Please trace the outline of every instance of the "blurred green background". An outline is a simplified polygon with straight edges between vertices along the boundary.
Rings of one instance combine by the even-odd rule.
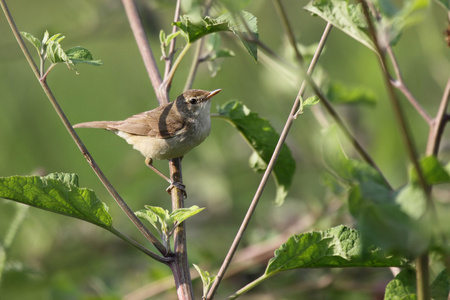
[[[71,123],[95,120],[118,120],[158,106],[120,2],[103,0],[43,1],[9,1],[8,5],[19,29],[41,38],[46,29],[52,34],[61,33],[66,36],[62,47],[84,46],[105,63],[101,68],[77,64],[79,75],[61,65],[51,72],[48,82]],[[156,263],[105,231],[77,220],[30,208],[8,255],[6,270],[0,288],[0,299],[118,299],[152,283],[168,276],[170,285],[170,270]],[[99,198],[109,206],[116,228],[145,243],[100,183],[63,127],[32,73],[3,16],[0,20],[0,129],[0,176],[58,172],[78,173],[81,186],[95,190]],[[187,221],[189,260],[212,272],[218,269],[262,177],[248,167],[249,148],[236,130],[223,120],[213,119],[211,135],[204,143],[185,156],[183,163],[183,177],[188,193],[187,205],[207,207],[202,213]],[[282,207],[273,207],[275,192],[273,180],[267,187],[240,249],[256,243],[246,254],[263,248],[262,241],[269,244],[266,260],[223,282],[217,298],[223,298],[263,273],[266,262],[275,248],[286,239],[282,234],[324,229],[339,224],[353,225],[344,200],[330,194],[323,181],[324,170],[319,151],[321,127],[308,110],[295,121],[287,142],[297,162],[296,176],[285,203]],[[364,86],[373,90],[378,98],[375,106],[340,106],[338,110],[349,126],[373,157],[394,187],[402,186],[407,180],[408,164],[386,93],[376,57],[371,51],[334,28],[320,59],[321,70],[331,78],[351,86]],[[211,77],[205,64],[200,66],[193,88],[223,90],[213,101],[212,113],[217,112],[215,107],[233,99],[241,101],[281,132],[300,85],[295,76],[283,76],[262,59],[256,64],[231,34],[222,34],[222,44],[236,53],[234,58],[224,60],[221,69],[215,77]],[[406,83],[431,116],[435,114],[450,71],[449,51],[444,42],[443,31],[446,27],[446,13],[433,3],[422,15],[422,19],[405,30],[395,50]],[[255,289],[246,299],[356,299],[373,299],[392,277],[387,269],[305,270],[289,272]],[[118,191],[135,211],[148,204],[170,208],[170,199],[165,190],[167,184],[144,165],[144,158],[114,134],[99,130],[78,130],[79,134],[95,159]],[[249,1],[245,9],[257,17],[260,39],[287,61],[294,61],[272,1]],[[170,32],[175,1],[140,1],[139,5],[155,56],[160,57],[158,36],[160,29]],[[318,43],[326,22],[302,10],[307,1],[284,1],[296,37],[304,46]],[[404,102],[418,149],[423,154],[428,131],[425,121]],[[17,207],[12,202],[0,199],[0,238],[4,236]],[[171,91],[171,100],[181,93],[190,64],[189,56],[176,74]],[[151,299],[175,299],[174,289]],[[443,141],[441,153],[444,160],[448,158],[448,139]],[[154,164],[167,174],[167,161]],[[197,280],[194,286],[200,296],[201,283]]]

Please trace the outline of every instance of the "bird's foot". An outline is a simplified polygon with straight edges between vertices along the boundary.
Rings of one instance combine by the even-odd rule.
[[[187,193],[185,187],[185,185],[179,182],[175,182],[171,181],[171,183],[169,187],[165,190],[170,194],[171,194],[173,188],[176,188],[182,191],[184,198],[187,198]]]

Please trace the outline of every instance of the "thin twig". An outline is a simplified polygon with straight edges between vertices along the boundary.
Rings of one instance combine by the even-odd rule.
[[[148,40],[146,35],[135,4],[133,0],[122,0],[123,5],[133,33],[137,44],[145,65],[148,74],[160,105],[165,104],[169,102],[168,94],[166,90],[161,90],[160,88],[162,81],[161,75],[160,74]]]
[[[40,73],[25,44],[17,28],[4,0],[0,0],[1,5],[17,41],[33,71],[38,78],[41,85],[50,102],[66,128],[72,138],[105,187],[130,219],[141,232],[162,254],[166,254],[166,249],[140,220],[128,206],[120,196],[103,173],[71,125],[52,92],[46,81],[46,78],[40,78],[38,77]],[[158,260],[163,260],[158,255],[151,252],[150,256]]]
[[[236,236],[224,260],[215,280],[210,289],[206,298],[207,299],[212,299],[234,255],[246,229],[255,210],[264,189],[269,179],[276,162],[292,125],[295,120],[295,117],[301,102],[300,97],[296,97],[292,108],[271,158],[265,171],[257,190]],[[332,27],[331,25],[327,26],[322,36],[321,41],[316,51],[316,55],[320,55],[328,35]],[[310,70],[312,71],[314,67],[310,66]]]
[[[440,144],[445,126],[448,121],[448,115],[446,114],[447,108],[449,104],[450,98],[450,80],[449,78],[444,92],[442,98],[437,115],[433,121],[430,125],[430,130],[428,138],[427,148],[426,151],[426,155],[433,155],[437,156]]]
[[[166,79],[172,67],[173,58],[175,53],[176,39],[177,38],[175,38],[171,40],[165,66],[165,70],[164,77],[162,78]],[[177,0],[174,16],[174,18],[173,22],[177,22],[178,21],[180,17],[181,7],[181,0]],[[177,26],[173,25],[172,29],[172,33],[174,33],[178,30]],[[167,89],[167,93],[170,89],[170,85],[166,87]]]
[[[284,8],[281,2],[281,0],[274,0],[275,6],[282,22],[285,30],[287,34],[289,41],[291,45],[294,50],[297,60],[301,63],[305,62],[304,61],[303,57],[300,52],[297,45],[293,31],[286,13]]]

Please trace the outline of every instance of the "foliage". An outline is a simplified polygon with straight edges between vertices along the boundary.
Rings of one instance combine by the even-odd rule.
[[[386,97],[395,104],[396,93],[383,94],[377,86],[360,82],[380,82],[377,71],[370,67],[365,52],[356,52],[346,60],[338,49],[327,49],[334,66],[319,66],[312,77],[302,78],[314,88],[306,97],[304,87],[296,94],[284,88],[276,71],[305,76],[304,46],[296,41],[297,30],[308,28],[300,37],[311,31],[308,17],[295,10],[285,12],[281,1],[273,1],[284,28],[280,29],[271,23],[276,12],[252,2],[224,0],[207,7],[198,1],[183,1],[183,14],[172,24],[161,12],[162,27],[172,25],[174,30],[168,34],[158,28],[160,48],[166,69],[155,91],[158,95],[180,86],[179,79],[173,80],[194,43],[198,45],[185,85],[188,89],[197,76],[196,85],[220,85],[233,100],[217,106],[219,120],[226,120],[251,148],[250,169],[273,175],[275,182],[275,207],[253,212],[263,192],[259,188],[226,258],[233,257],[241,240],[259,250],[260,232],[279,236],[291,220],[298,220],[301,225],[270,249],[275,252],[265,268],[252,262],[251,274],[242,274],[246,281],[259,271],[263,274],[233,294],[231,298],[239,297],[259,284],[263,290],[268,279],[277,282],[274,275],[288,271],[298,275],[305,268],[329,272],[333,276],[347,268],[363,268],[361,273],[384,272],[384,280],[393,276],[376,268],[397,267],[403,269],[386,287],[384,299],[446,299],[449,293],[448,262],[448,230],[445,225],[449,215],[445,201],[448,191],[438,189],[450,182],[450,165],[436,152],[416,155],[414,138],[420,137],[421,144],[435,142],[439,145],[448,116],[432,118],[408,90],[391,46],[401,47],[406,30],[424,19],[429,0],[407,0],[400,4],[382,0],[371,3],[342,0],[313,0],[304,7],[307,12],[334,26],[377,55],[386,84],[397,89],[423,118],[430,131],[428,138],[422,138],[424,129],[414,122],[408,124],[402,119],[403,107],[395,115],[401,138],[386,115],[392,110],[384,106]],[[0,197],[92,223],[111,232],[172,271],[177,285],[191,286],[184,241],[189,239],[189,256],[217,269],[242,214],[238,209],[248,205],[253,189],[251,176],[243,171],[238,142],[218,123],[219,129],[211,134],[211,149],[199,150],[201,160],[185,159],[195,163],[197,173],[188,171],[182,177],[189,183],[196,182],[194,204],[206,199],[207,213],[196,215],[204,209],[197,206],[174,208],[181,203],[172,196],[172,211],[164,208],[167,204],[156,187],[153,191],[150,206],[137,172],[124,155],[109,144],[96,142],[106,149],[105,159],[121,164],[115,177],[134,205],[146,208],[128,216],[159,253],[115,230],[107,205],[100,201],[93,190],[79,187],[77,175],[70,173],[52,173],[46,176],[6,176],[0,178]],[[76,64],[103,65],[85,48],[78,46],[63,51],[61,43],[65,37],[60,34],[50,35],[46,30],[41,40],[26,32],[20,33],[37,51],[39,62],[39,80],[47,95],[53,95],[45,80],[56,65],[63,63],[72,69]],[[96,75],[87,80],[85,90],[73,82],[66,84],[53,77],[67,97],[88,91],[101,112],[122,111],[116,99],[127,99],[126,108],[133,106],[132,96],[149,95],[135,84],[123,95],[116,94],[118,88],[123,87],[123,75],[110,77],[111,93],[100,96],[89,89]],[[90,269],[89,279],[97,274],[110,284],[93,297],[81,295],[75,280],[58,277],[58,288],[70,281],[73,286],[68,292],[51,291],[60,298],[122,298],[125,290],[113,287],[124,280],[124,273]],[[58,154],[67,157],[65,143],[51,141],[56,136],[61,139],[54,127],[42,134],[31,147],[26,143],[39,133],[40,126],[30,126],[29,116],[25,116],[29,138],[17,139],[26,155],[34,156],[41,143],[54,146]],[[25,218],[24,210],[18,209],[0,246],[0,273],[11,276],[12,242]],[[421,75],[417,90],[430,85],[430,77],[441,79],[448,64],[433,52],[430,73],[416,71],[423,60],[413,62],[408,78]],[[203,284],[203,299],[212,299],[228,265],[227,258],[216,276],[194,264]],[[130,51],[120,52],[120,31],[114,29],[114,47],[104,46],[105,54],[113,52],[111,68],[119,67],[120,55],[127,61],[117,69],[142,64]],[[97,174],[102,173],[81,145],[67,119],[60,118]],[[82,96],[74,96],[63,105],[73,108],[74,117],[86,114],[86,109],[74,110],[72,103],[84,108]],[[290,108],[285,95],[296,101],[281,134],[277,130],[285,119],[281,112]],[[448,96],[427,87],[426,99],[440,98],[445,109]],[[162,276],[155,262],[145,280],[155,281]],[[79,164],[65,159],[50,168],[80,168]],[[71,237],[76,236],[77,226],[69,229],[62,224],[56,224]],[[337,279],[331,287],[315,286],[319,292],[341,288]],[[196,71],[203,62],[207,62],[210,78]],[[286,298],[289,289],[269,291],[277,298]],[[159,235],[159,239],[139,221],[137,217],[151,224]],[[269,67],[265,80],[253,62]],[[408,164],[397,144],[397,140],[405,141]],[[241,62],[241,53],[246,51],[251,56],[250,65]],[[21,104],[43,120],[42,112],[36,114],[27,96],[26,105]],[[291,57],[282,57],[277,51],[292,47]],[[313,116],[324,126],[320,135],[318,126],[308,123]],[[3,129],[14,127],[14,137],[20,136],[21,125],[7,125]],[[104,184],[123,210],[120,199],[109,185]],[[188,236],[185,231],[185,220],[194,216]],[[391,169],[403,169],[406,176],[392,175]],[[423,257],[430,258],[431,266],[418,265]],[[328,79],[323,69],[338,68]],[[346,224],[355,221],[355,228],[343,225],[329,227],[331,223]],[[134,277],[122,286],[135,289]],[[230,280],[230,290],[239,288],[234,284],[245,280]],[[337,46],[353,50],[353,45],[344,42]],[[412,43],[431,46],[431,39]],[[152,70],[152,81],[164,72]],[[313,274],[299,280],[314,283]],[[428,284],[425,273],[437,274]],[[355,276],[356,285],[369,278]],[[244,229],[255,231],[243,239]],[[351,290],[343,293],[343,299],[350,299]],[[60,107],[52,103],[60,116],[64,116]],[[16,140],[3,143],[13,149]],[[447,12],[448,2],[438,1]],[[377,148],[388,154],[384,156],[375,153]],[[8,158],[19,156],[12,149]],[[316,56],[324,48],[314,47]],[[310,231],[310,227],[322,227],[326,229]],[[181,38],[186,44],[174,47]],[[409,47],[404,54],[421,47]],[[16,172],[13,166],[3,172]],[[139,81],[127,77],[127,83]],[[288,133],[290,148],[285,144]],[[360,144],[369,147],[367,153]],[[52,163],[38,161],[45,166]]]

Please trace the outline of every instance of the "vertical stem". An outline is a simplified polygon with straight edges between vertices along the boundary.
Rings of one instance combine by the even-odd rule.
[[[190,275],[186,241],[186,224],[184,222],[175,228],[174,233],[174,260],[169,265],[172,271],[174,278],[179,299],[194,299],[192,283]],[[171,178],[174,182],[182,183],[181,158],[171,159],[169,163]],[[181,190],[173,188],[171,193],[172,199],[172,210],[184,208],[184,196]]]
[[[417,298],[420,300],[426,300],[431,299],[431,297],[429,285],[429,273],[428,262],[429,264],[428,254],[425,254],[415,259],[416,265],[416,278]]]

